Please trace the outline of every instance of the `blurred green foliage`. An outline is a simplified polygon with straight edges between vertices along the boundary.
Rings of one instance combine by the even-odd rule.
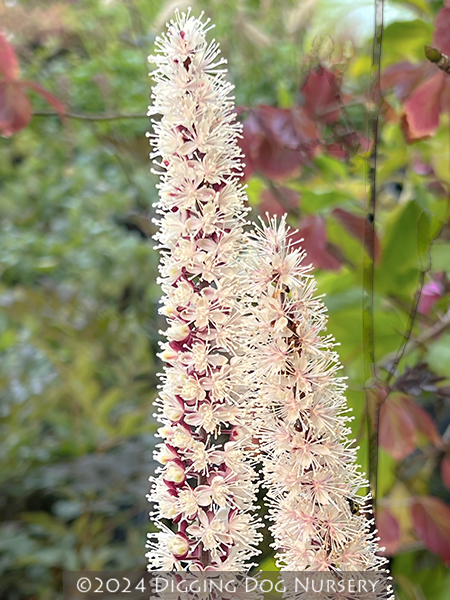
[[[247,108],[263,104],[287,108],[303,101],[299,86],[300,67],[316,34],[328,33],[334,41],[336,61],[346,40],[352,39],[357,50],[345,73],[343,88],[349,99],[349,113],[356,130],[364,135],[372,40],[354,36],[349,3],[347,26],[333,1],[252,0],[173,2],[158,0],[89,0],[57,1],[19,0],[0,4],[0,29],[9,36],[19,58],[23,78],[38,82],[66,104],[73,116],[62,125],[57,116],[48,116],[45,100],[32,94],[34,116],[29,126],[0,144],[0,598],[7,600],[54,600],[62,597],[62,570],[145,569],[144,546],[148,524],[147,479],[154,467],[151,452],[155,442],[152,402],[156,394],[158,332],[164,325],[158,316],[157,255],[151,243],[156,177],[149,172],[146,112],[149,98],[147,55],[176,6],[204,10],[216,26],[214,34],[228,60],[238,105]],[[431,211],[445,225],[431,252],[431,268],[425,283],[439,283],[441,292],[430,309],[419,312],[411,335],[416,342],[400,364],[399,376],[424,360],[435,375],[449,378],[449,333],[426,334],[448,311],[450,263],[448,114],[434,137],[407,145],[399,119],[391,117],[380,125],[377,228],[382,254],[375,271],[375,349],[380,369],[401,344],[420,270],[416,228],[422,209]],[[300,203],[289,219],[297,227],[307,215],[319,215],[326,225],[327,243],[338,252],[341,269],[317,271],[318,288],[329,309],[329,331],[335,336],[349,385],[348,400],[356,418],[353,425],[364,467],[366,460],[361,298],[363,252],[361,241],[331,214],[336,206],[362,217],[366,194],[366,158],[363,152],[347,161],[324,152],[317,156],[283,184],[299,193]],[[445,445],[434,448],[420,435],[411,458],[396,460],[386,451],[381,451],[380,504],[390,510],[401,527],[391,564],[402,600],[446,600],[450,576],[439,555],[427,551],[414,533],[408,506],[415,494],[432,494],[450,503],[439,469],[449,441],[445,436],[450,420],[449,396],[420,386],[413,399],[432,417]],[[443,2],[397,2],[387,22],[383,50],[383,69],[404,60],[423,61],[423,45],[431,41],[434,17]],[[249,201],[257,213],[268,178],[256,172],[248,181]],[[359,6],[364,28],[372,21],[372,5]],[[392,111],[401,114],[402,100],[386,94]],[[262,558],[265,569],[274,566],[267,546]],[[104,114],[112,119],[85,118]]]

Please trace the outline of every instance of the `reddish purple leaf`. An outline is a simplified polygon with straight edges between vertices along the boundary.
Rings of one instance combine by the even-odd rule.
[[[401,396],[400,399],[403,406],[411,416],[414,421],[416,431],[421,433],[433,444],[438,447],[442,447],[442,440],[432,419],[427,411],[426,411],[407,396]]]
[[[20,82],[14,81],[0,81],[0,135],[4,137],[8,137],[24,128],[29,122],[31,118],[31,106],[28,98],[22,88]]]
[[[270,179],[282,180],[300,171],[301,167],[306,161],[304,154],[298,151],[300,144],[308,142],[313,139],[317,139],[319,135],[315,125],[300,106],[292,109],[281,109],[265,105],[261,105],[251,111],[244,123],[243,138],[240,143],[245,156],[246,167],[243,173],[247,179],[255,170],[260,172]]]
[[[4,137],[8,137],[26,127],[31,118],[31,105],[29,100],[23,89],[25,87],[32,89],[43,97],[47,102],[53,106],[62,119],[65,113],[65,107],[56,97],[36,83],[31,81],[19,81],[18,78],[20,73],[17,59],[12,46],[6,40],[0,32],[0,72],[3,76],[4,80],[0,82],[0,135]]]
[[[450,455],[448,452],[444,457],[441,463],[441,471],[442,479],[444,484],[447,489],[450,489]]]
[[[416,439],[416,429],[414,419],[403,402],[400,396],[390,396],[385,400],[380,409],[379,443],[391,456],[397,460],[402,460],[414,450]]]
[[[372,260],[379,261],[381,252],[381,249],[378,237],[374,230],[373,225],[364,218],[339,208],[335,208],[332,213],[335,218],[344,226],[351,235],[363,243],[365,238],[367,246],[367,249],[371,256]],[[373,246],[372,241],[375,234],[374,246],[375,256],[372,254]]]
[[[412,91],[421,83],[436,73],[436,66],[428,62],[424,62],[417,64],[406,62],[400,62],[388,67],[383,73],[381,79],[381,87],[384,91],[392,89],[397,98],[404,100],[409,97]]]
[[[450,78],[448,75],[445,79],[445,84],[443,90],[441,94],[441,112],[445,112],[450,113]]]
[[[326,235],[325,223],[322,217],[318,215],[309,215],[301,219],[298,229],[298,233],[292,239],[298,239],[305,238],[301,245],[307,254],[305,263],[312,262],[316,268],[331,270],[339,270],[341,266],[340,261],[329,252]]]
[[[340,144],[336,142],[327,145],[326,148],[328,154],[334,158],[340,160],[345,161],[343,160],[348,160],[349,156],[349,152]]]
[[[386,508],[380,506],[377,511],[376,518],[376,524],[380,538],[380,546],[385,548],[384,555],[391,556],[395,554],[399,548],[400,538],[400,526],[395,516]]]
[[[18,79],[20,73],[19,66],[14,50],[11,44],[6,40],[4,36],[0,33],[0,73],[4,78],[7,82],[12,81]]]
[[[438,12],[436,16],[435,23],[436,28],[434,33],[433,42],[433,46],[434,46],[443,53],[450,56],[450,7],[444,7]]]
[[[273,215],[281,216],[292,211],[298,210],[300,197],[298,192],[290,188],[283,186],[277,186],[272,189],[266,189],[262,191],[260,198],[259,211],[264,214],[267,212],[272,216]]]
[[[404,114],[402,120],[403,128],[408,143],[431,136],[435,133],[439,125],[439,118],[441,107],[441,94],[443,90],[445,81],[445,75],[442,71],[436,73],[417,87],[404,105]]]
[[[322,68],[320,75],[311,69],[307,78],[306,82],[301,90],[304,98],[304,108],[309,117],[315,120],[322,120],[326,123],[336,122],[339,119],[340,109],[333,92],[331,83],[336,85],[336,78],[334,74]]]
[[[428,549],[439,555],[446,564],[450,566],[450,507],[441,500],[437,498],[429,496],[421,496],[415,498],[412,507],[412,518],[414,529],[417,535]]]

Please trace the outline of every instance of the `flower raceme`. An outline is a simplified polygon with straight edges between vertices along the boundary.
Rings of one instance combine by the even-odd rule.
[[[380,570],[386,561],[377,554],[379,550],[369,496],[362,497],[357,493],[368,486],[356,463],[356,449],[348,436],[350,432],[344,380],[336,374],[341,368],[332,336],[322,336],[327,321],[325,305],[315,295],[315,283],[310,266],[303,266],[305,254],[289,242],[289,229],[283,217],[278,224],[275,218],[251,232],[246,249],[246,273],[242,285],[247,291],[248,330],[246,355],[252,367],[247,374],[247,386],[253,390],[254,413],[257,417],[254,434],[259,438],[273,539],[278,565],[286,571],[323,570],[357,571]]]
[[[149,538],[149,569],[175,570],[242,570],[249,567],[259,541],[258,521],[253,514],[256,495],[253,448],[247,425],[248,417],[242,393],[243,365],[236,340],[243,323],[238,302],[238,258],[243,242],[244,192],[239,180],[242,167],[237,139],[242,128],[235,120],[234,106],[217,43],[206,43],[207,24],[188,13],[178,14],[168,26],[168,32],[156,40],[157,56],[149,58],[155,63],[152,113],[161,114],[161,120],[153,120],[152,153],[160,175],[158,212],[160,216],[157,238],[161,247],[160,280],[164,294],[161,311],[168,321],[161,357],[166,362],[158,402],[161,442],[156,457],[162,466],[153,481],[150,499],[156,506],[153,515],[160,531]]]
[[[157,402],[161,441],[156,456],[161,466],[153,480],[150,499],[156,507],[152,515],[160,530],[149,538],[149,568],[159,570],[248,570],[261,538],[254,513],[256,497],[255,470],[257,440],[270,509],[271,530],[280,567],[289,570],[378,570],[385,561],[379,557],[368,498],[356,495],[367,484],[355,464],[355,450],[348,438],[350,419],[344,395],[345,385],[337,375],[340,366],[332,338],[321,335],[326,325],[325,306],[315,295],[315,283],[309,268],[301,265],[305,254],[291,246],[285,219],[270,222],[250,235],[245,234],[245,194],[239,182],[242,166],[237,140],[242,129],[235,119],[231,85],[225,81],[225,72],[216,42],[206,45],[207,24],[187,13],[178,14],[156,44],[152,114],[161,114],[161,119],[153,120],[152,157],[159,168],[158,239],[161,248],[160,281],[164,295],[161,310],[168,320],[161,356],[166,363]]]

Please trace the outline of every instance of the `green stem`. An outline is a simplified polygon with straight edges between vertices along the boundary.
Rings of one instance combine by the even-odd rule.
[[[382,42],[384,0],[375,0],[375,27],[372,60],[368,123],[371,142],[371,148],[368,177],[370,184],[370,189],[366,206],[366,219],[368,224],[365,228],[364,237],[363,290],[363,347],[366,407],[369,441],[369,480],[373,501],[374,510],[376,510],[377,479],[378,463],[378,432],[380,403],[377,399],[378,394],[376,386],[377,380],[375,366],[373,306],[374,284],[374,265],[373,258],[375,254],[375,220],[377,191],[376,182],[378,130],[378,125],[381,102],[380,87],[380,69]]]

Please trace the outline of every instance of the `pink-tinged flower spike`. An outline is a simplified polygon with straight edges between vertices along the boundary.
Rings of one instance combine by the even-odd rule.
[[[150,570],[241,570],[249,568],[260,538],[253,508],[256,497],[255,473],[253,467],[255,453],[246,425],[248,418],[242,392],[242,363],[236,343],[237,333],[242,327],[240,308],[236,300],[239,282],[237,258],[244,240],[242,226],[247,211],[244,207],[245,192],[239,183],[242,167],[237,139],[241,134],[241,126],[235,122],[233,98],[229,95],[233,86],[225,81],[224,59],[219,58],[218,44],[213,41],[208,45],[205,36],[210,26],[187,13],[177,15],[168,25],[168,31],[156,40],[157,56],[148,59],[158,65],[152,75],[156,83],[152,92],[153,104],[149,114],[161,114],[161,120],[153,120],[152,157],[160,168],[159,232],[156,237],[161,247],[160,280],[164,294],[161,311],[167,317],[168,327],[161,357],[167,362],[158,401],[161,443],[156,455],[161,465],[148,499],[155,504],[154,520],[161,531],[150,536],[148,557]]]
[[[274,218],[249,236],[247,286],[250,300],[248,306],[252,320],[248,352],[254,364],[249,372],[249,387],[255,385],[255,402],[261,412],[257,430],[263,456],[264,474],[270,505],[271,528],[279,566],[288,571],[313,570],[367,571],[380,569],[386,561],[379,554],[369,495],[357,495],[368,485],[356,464],[356,449],[349,437],[349,412],[344,395],[346,385],[337,374],[341,367],[333,338],[322,335],[326,328],[327,319],[325,306],[315,295],[316,285],[309,266],[303,266],[305,252],[294,247],[289,240],[289,230],[283,217],[278,224]]]

